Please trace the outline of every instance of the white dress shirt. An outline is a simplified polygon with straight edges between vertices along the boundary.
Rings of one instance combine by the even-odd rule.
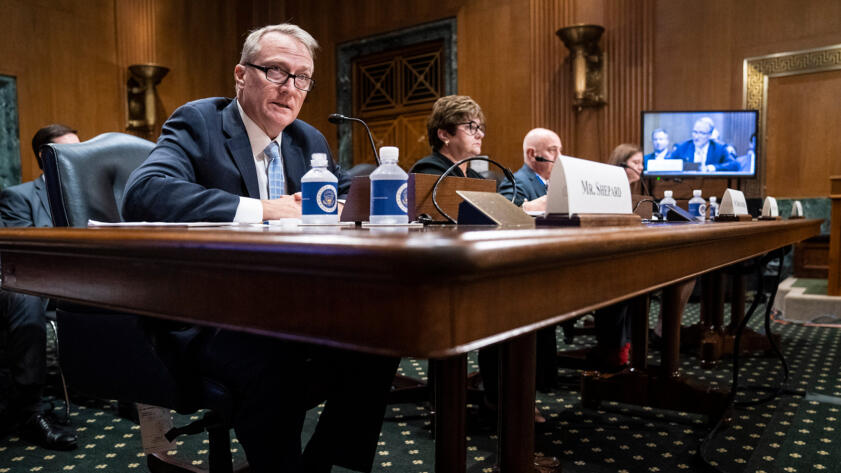
[[[249,139],[256,168],[260,199],[240,196],[240,201],[233,222],[254,223],[263,222],[263,209],[260,200],[268,199],[268,159],[263,151],[272,140],[254,121],[249,118],[237,100],[237,106]],[[278,143],[278,151],[281,155],[281,166],[282,164],[282,155],[280,148],[282,133],[273,140]]]
[[[703,147],[695,149],[694,162],[701,164],[701,169],[705,169],[706,165],[707,152],[709,147],[709,141]]]

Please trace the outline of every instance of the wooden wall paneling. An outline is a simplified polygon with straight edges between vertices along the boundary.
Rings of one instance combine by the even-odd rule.
[[[742,109],[743,62],[747,58],[820,47],[841,43],[841,4],[835,0],[815,0],[808,2],[796,2],[789,0],[749,0],[734,2],[723,0],[694,1],[690,0],[655,0],[654,90],[653,103],[655,109],[667,110],[686,109]],[[711,194],[710,190],[727,186],[728,180],[683,181],[689,187],[697,187],[700,182],[706,196]],[[764,193],[760,186],[760,181],[742,181],[742,188],[746,190],[748,197],[762,197]],[[760,157],[760,172],[773,165]],[[759,143],[760,154],[765,153],[767,143]],[[657,185],[658,193],[662,193],[663,185]],[[738,183],[734,180],[729,183],[735,187]]]
[[[531,51],[534,66],[532,88],[532,121],[534,126],[544,126],[554,129],[561,137],[566,154],[599,161],[606,161],[612,148],[623,142],[635,143],[639,142],[639,111],[650,106],[653,80],[653,1],[629,2],[588,2],[568,0],[533,0],[531,4],[531,22],[532,26]],[[559,28],[581,23],[601,24],[606,30],[602,38],[602,46],[607,58],[607,106],[577,111],[572,109],[572,93],[569,52],[555,33]]]
[[[572,3],[567,1],[547,0],[532,0],[530,4],[530,23],[531,27],[530,52],[532,59],[531,104],[531,127],[542,127],[554,130],[561,139],[565,153],[574,155],[575,144],[574,139],[574,122],[571,118],[572,92],[570,65],[567,49],[555,32],[560,28],[572,24]]]
[[[645,0],[640,2],[607,2],[605,20],[609,27],[609,33],[605,39],[608,56],[608,104],[605,109],[607,115],[606,119],[605,140],[600,160],[606,161],[614,147],[621,143],[631,143],[640,145],[640,111],[650,108],[652,87],[653,33],[653,1]]]
[[[139,62],[157,62],[172,69],[158,89],[163,117],[188,100],[215,95],[233,96],[232,70],[239,53],[243,18],[255,19],[267,12],[275,15],[274,22],[284,19],[275,6],[283,3],[266,0],[239,1],[219,0],[196,2],[185,0],[74,0],[21,2],[10,0],[0,0],[0,8],[5,12],[0,22],[6,40],[0,43],[0,73],[17,77],[19,119],[23,181],[31,180],[40,174],[29,146],[32,136],[38,128],[52,122],[61,122],[77,128],[82,139],[89,139],[103,132],[124,131],[127,123],[126,96],[127,64]]]
[[[309,93],[299,117],[323,132],[333,150],[338,150],[337,129],[327,121],[327,116],[336,111],[336,61],[335,52],[337,44],[397,30],[428,22],[456,16],[467,0],[443,0],[436,2],[421,0],[407,0],[399,2],[385,2],[378,0],[357,0],[350,2],[343,0],[321,0],[317,9],[310,0],[286,0],[283,20],[297,24],[312,34],[321,46],[315,62],[317,88]],[[330,11],[326,16],[323,11]]]
[[[781,198],[808,198],[828,196],[830,191],[829,175],[841,175],[841,141],[838,137],[838,131],[841,127],[841,117],[838,113],[839,100],[825,100],[829,97],[841,98],[841,71],[833,71],[782,77],[769,78],[766,130],[766,194]]]
[[[247,30],[240,31],[236,19],[237,3],[224,0],[197,2],[189,0],[157,0],[156,24],[156,59],[162,65],[171,69],[158,87],[161,109],[158,114],[165,119],[179,106],[189,101],[212,96],[231,97],[235,96],[233,73],[234,67],[238,63],[242,45]],[[242,8],[248,11],[249,3],[243,2]]]
[[[287,16],[312,33],[323,47],[316,63],[316,77],[320,86],[310,94],[300,116],[325,133],[333,149],[337,147],[336,135],[325,118],[335,111],[335,55],[335,45],[343,41],[362,38],[448,17],[457,17],[458,33],[458,92],[472,96],[482,107],[488,120],[488,133],[483,145],[483,152],[509,166],[520,166],[522,138],[530,127],[530,59],[527,53],[529,33],[529,0],[451,0],[439,2],[416,0],[401,2],[380,2],[373,0],[354,2],[328,0],[321,8],[313,9],[310,2],[289,0],[287,4]],[[331,15],[319,14],[325,10],[335,13]]]
[[[41,127],[52,122],[61,122],[77,128],[83,140],[94,136],[102,126],[116,123],[114,110],[120,105],[108,92],[117,83],[113,78],[115,53],[113,0],[92,0],[88,2],[69,0],[58,2],[22,2],[5,0],[0,2],[0,8],[4,13],[0,19],[0,27],[4,32],[4,41],[0,42],[0,73],[17,77],[21,173],[22,181],[32,180],[40,174],[30,143],[33,135]]]
[[[529,41],[529,8],[527,0],[511,0],[504,2],[482,0],[469,3],[458,15],[458,91],[475,99],[483,109],[487,123],[487,134],[483,142],[482,153],[510,168],[517,169],[522,165],[522,139],[530,128],[531,59],[527,53]]]

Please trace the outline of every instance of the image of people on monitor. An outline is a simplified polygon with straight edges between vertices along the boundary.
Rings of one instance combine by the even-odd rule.
[[[644,176],[683,176],[752,177],[756,174],[757,155],[756,150],[757,110],[738,110],[734,111],[642,111],[642,144],[644,156]]]

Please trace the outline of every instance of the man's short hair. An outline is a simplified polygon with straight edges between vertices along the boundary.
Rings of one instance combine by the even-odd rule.
[[[271,25],[265,26],[251,31],[244,42],[241,54],[240,64],[244,64],[253,60],[260,51],[260,40],[266,34],[274,32],[290,36],[303,44],[307,49],[312,59],[315,60],[315,53],[319,46],[316,40],[307,32],[295,24],[283,23],[284,24]]]
[[[438,151],[444,144],[438,136],[437,129],[444,129],[453,136],[456,132],[456,128],[458,124],[463,123],[476,116],[484,125],[485,119],[480,106],[474,100],[468,96],[462,95],[451,95],[439,98],[434,104],[432,112],[427,122],[428,140],[430,145],[434,151]]]
[[[657,132],[658,133],[663,133],[667,136],[669,136],[669,134],[665,129],[661,128],[656,128],[658,129],[653,130],[651,134],[652,141]]]
[[[43,166],[40,155],[40,151],[41,147],[49,143],[52,143],[55,139],[70,133],[76,134],[77,130],[71,128],[65,125],[59,124],[51,124],[38,130],[33,137],[32,142],[32,148],[37,160],[39,166],[43,171]]]
[[[698,123],[702,123],[706,125],[707,125],[710,135],[715,129],[715,125],[713,119],[705,116],[700,118],[695,122]]]

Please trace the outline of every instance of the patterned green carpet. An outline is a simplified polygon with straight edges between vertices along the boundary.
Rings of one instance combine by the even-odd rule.
[[[736,410],[733,423],[722,428],[704,449],[709,462],[722,472],[774,472],[841,471],[841,388],[839,350],[840,329],[773,324],[773,330],[781,334],[784,352],[791,367],[788,389],[801,394],[786,394],[770,403]],[[539,452],[559,458],[563,472],[693,472],[706,470],[696,454],[709,430],[704,418],[695,415],[615,404],[602,405],[599,410],[582,409],[578,392],[579,372],[562,369],[560,382],[553,391],[537,393],[537,406],[549,421],[536,429],[536,447]],[[113,401],[72,406],[71,422],[79,438],[80,448],[71,452],[51,452],[27,444],[14,435],[0,439],[0,472],[106,472],[147,471],[141,448],[139,428],[130,421],[117,417]],[[427,405],[402,404],[388,406],[375,463],[375,472],[434,472],[434,453]],[[494,472],[496,437],[472,405],[468,412],[468,472]],[[743,359],[741,382],[751,385],[776,386],[782,371],[778,358],[757,354]],[[731,379],[729,360],[712,370],[701,369],[695,354],[685,353],[681,357],[683,373],[713,385],[728,387]],[[207,459],[207,441],[197,436],[178,441],[178,452],[170,452],[199,466]],[[400,369],[402,374],[422,378],[426,377],[426,360],[403,359]],[[698,304],[689,304],[683,323],[690,324],[698,320]],[[311,432],[318,415],[317,408],[308,417],[304,436]],[[574,348],[594,343],[591,337],[576,337]],[[477,370],[475,356],[469,357],[469,370]],[[235,458],[244,458],[238,444],[234,442]],[[757,394],[740,392],[739,399],[747,399]],[[659,361],[659,352],[652,351],[651,362]],[[176,415],[176,425],[190,419]],[[752,325],[758,330],[761,325],[758,315]],[[653,303],[652,316],[660,309]],[[55,401],[59,411],[64,403]]]

